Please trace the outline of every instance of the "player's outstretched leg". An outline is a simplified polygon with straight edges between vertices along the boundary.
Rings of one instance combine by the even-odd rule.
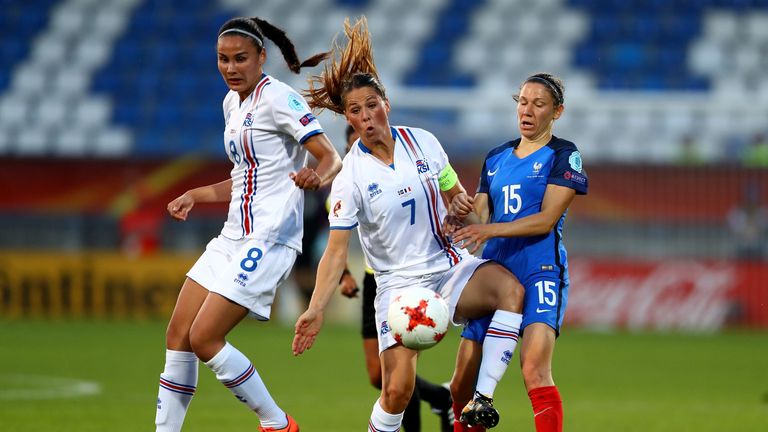
[[[298,431],[298,425],[294,429],[290,429],[292,420],[274,401],[253,365],[245,355],[228,343],[212,358],[205,363],[215,374],[218,380],[234,394],[236,398],[245,404],[258,415],[263,430],[272,431]]]
[[[471,426],[479,425],[488,428],[493,428],[499,423],[499,416],[498,412],[493,406],[493,400],[476,391],[475,396],[462,411],[461,416],[461,422]]]

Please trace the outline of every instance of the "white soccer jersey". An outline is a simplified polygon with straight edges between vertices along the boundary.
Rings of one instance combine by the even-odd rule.
[[[331,229],[351,229],[358,226],[360,240],[367,261],[377,275],[392,273],[408,276],[444,271],[458,263],[467,252],[463,249],[451,245],[446,239],[442,230],[442,224],[446,211],[440,195],[438,176],[440,172],[448,163],[448,158],[437,139],[430,133],[422,129],[403,127],[392,127],[392,135],[395,141],[394,163],[388,166],[373,156],[359,139],[344,159],[342,169],[333,182],[331,194],[331,209],[329,219]]]
[[[288,176],[290,172],[297,171],[307,164],[307,151],[302,145],[308,138],[323,131],[302,97],[290,87],[265,73],[253,92],[240,104],[238,92],[230,91],[224,99],[223,108],[226,124],[224,139],[226,151],[234,166],[231,172],[232,188],[228,217],[221,234],[232,239],[248,237],[286,245],[301,252],[301,242],[303,231],[303,193]]]

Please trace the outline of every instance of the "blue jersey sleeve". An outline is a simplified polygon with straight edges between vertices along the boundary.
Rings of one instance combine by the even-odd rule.
[[[558,139],[558,142],[552,146],[555,151],[555,156],[548,180],[548,184],[554,184],[570,188],[575,190],[577,194],[587,194],[588,186],[588,178],[583,166],[580,152],[573,143],[563,140]]]

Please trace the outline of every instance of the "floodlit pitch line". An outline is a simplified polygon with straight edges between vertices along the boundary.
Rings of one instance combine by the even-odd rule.
[[[25,400],[36,400],[53,399],[72,398],[97,395],[102,392],[101,385],[97,382],[67,378],[33,375],[12,374],[14,375],[0,375],[0,384],[3,384],[0,389],[0,400],[10,401]],[[19,388],[6,388],[10,386],[15,386]]]

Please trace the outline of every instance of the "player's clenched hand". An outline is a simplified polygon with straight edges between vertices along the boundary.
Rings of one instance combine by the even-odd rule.
[[[194,200],[188,193],[184,193],[184,194],[180,196],[172,201],[167,205],[167,209],[170,216],[177,220],[184,221],[187,217],[189,212],[194,205]]]
[[[319,188],[321,184],[322,180],[315,170],[310,168],[305,167],[297,172],[291,172],[289,175],[294,182],[297,187],[301,189],[315,190]]]
[[[345,273],[342,277],[339,285],[341,294],[349,298],[353,298],[357,297],[357,293],[359,292],[359,288],[357,286],[357,282],[351,274],[345,272]]]
[[[454,243],[465,242],[462,246],[468,249],[470,253],[474,254],[482,245],[486,241],[493,236],[492,233],[492,224],[473,224],[460,228],[453,233],[452,239]]]
[[[446,236],[451,237],[451,241],[453,242],[452,236],[455,232],[455,231],[464,226],[462,222],[458,217],[451,215],[446,215],[443,221],[443,230]]]
[[[465,217],[474,210],[473,203],[474,205],[474,198],[462,192],[455,195],[452,199],[449,208],[449,214],[457,216],[460,218],[464,218]]]
[[[322,326],[323,320],[323,316],[322,312],[317,312],[308,308],[298,319],[295,326],[295,334],[292,345],[293,354],[296,356],[301,354],[306,350],[311,348]]]

